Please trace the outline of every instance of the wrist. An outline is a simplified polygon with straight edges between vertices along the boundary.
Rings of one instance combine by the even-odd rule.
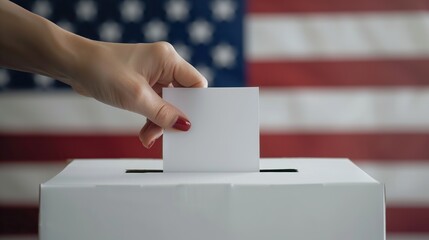
[[[79,36],[61,29],[55,34],[55,42],[52,46],[52,52],[55,57],[54,68],[57,72],[52,72],[53,77],[71,86],[78,84],[80,79],[82,78],[81,73],[88,67],[89,63],[100,50],[97,50],[101,47],[95,41]]]

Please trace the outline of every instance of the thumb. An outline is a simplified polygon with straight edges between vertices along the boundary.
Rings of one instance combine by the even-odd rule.
[[[187,131],[190,129],[191,125],[190,121],[187,118],[181,111],[171,104],[161,98],[153,89],[149,89],[145,95],[141,106],[137,106],[142,114],[146,116],[152,122],[164,129],[173,128],[182,131]]]

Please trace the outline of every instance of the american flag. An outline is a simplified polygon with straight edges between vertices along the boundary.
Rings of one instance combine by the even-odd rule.
[[[246,1],[218,0],[199,1],[195,0],[78,0],[20,0],[15,2],[33,12],[47,18],[68,30],[92,39],[115,42],[151,42],[164,40],[172,43],[181,56],[192,63],[208,80],[211,86],[260,86],[261,157],[348,157],[376,179],[386,184],[387,226],[388,239],[399,240],[429,239],[429,0],[362,0],[358,1],[332,0],[250,0]],[[144,149],[136,136],[145,120],[142,116],[110,107],[73,93],[67,86],[44,76],[0,69],[0,239],[37,239],[38,217],[38,185],[53,176],[65,166],[67,159],[80,158],[161,158],[161,140],[150,150]]]

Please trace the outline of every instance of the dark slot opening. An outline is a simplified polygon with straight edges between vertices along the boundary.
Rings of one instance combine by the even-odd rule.
[[[280,173],[285,172],[294,173],[299,171],[296,169],[261,169],[260,172],[276,172]]]
[[[126,173],[161,173],[164,171],[162,170],[155,170],[139,169],[130,169],[126,170]]]
[[[125,173],[161,173],[164,171],[162,170],[157,170],[139,169],[129,169],[125,171],[127,172]],[[296,169],[263,169],[259,171],[262,172],[275,172],[280,173],[287,172],[291,173],[298,172],[298,170]]]

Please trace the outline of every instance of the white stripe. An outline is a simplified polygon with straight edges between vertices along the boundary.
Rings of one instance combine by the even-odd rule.
[[[261,91],[260,98],[261,132],[324,132],[347,131],[396,132],[429,132],[429,88],[327,88],[319,89],[304,88],[300,89],[276,89]]]
[[[4,93],[0,94],[0,131],[7,132],[43,132],[47,133],[58,132],[73,132],[96,133],[100,132],[105,133],[123,133],[139,131],[146,121],[144,117],[134,113],[112,107],[99,102],[91,98],[83,97],[73,92],[66,91],[62,92],[51,92],[47,93],[39,92],[18,92]]]
[[[260,90],[260,115],[261,131],[266,133],[273,132],[309,132],[313,131],[324,132],[346,131],[401,132],[429,132],[429,87],[416,88],[322,88],[282,89]],[[50,132],[119,133],[129,133],[136,134],[146,120],[141,115],[113,108],[88,98],[65,92],[60,94],[46,93],[10,94],[0,94],[0,132]]]
[[[413,12],[373,13],[302,14],[274,15],[250,15],[246,21],[246,52],[251,60],[298,59],[331,58],[363,58],[408,57],[429,56],[429,12],[415,11]]]
[[[387,236],[387,240],[427,240],[429,239],[429,235],[425,234],[388,234]],[[36,236],[31,237],[31,236],[24,237],[20,236],[0,236],[0,240],[38,240],[38,237]]]
[[[387,234],[387,240],[425,240],[429,239],[429,235],[427,234],[400,234],[397,233],[393,234]],[[24,237],[20,236],[0,236],[0,240],[36,240],[39,238],[36,236],[28,236]]]
[[[358,165],[366,172],[379,181],[385,183],[386,189],[386,199],[388,205],[400,206],[429,207],[429,177],[429,161],[425,162],[420,162],[404,160],[402,163],[393,163],[359,162]],[[51,178],[61,171],[65,164],[57,163],[16,164],[12,163],[0,165],[0,203],[27,204],[37,204],[39,184]]]
[[[429,161],[421,162],[422,161],[404,160],[392,163],[381,163],[376,161],[354,162],[371,176],[380,182],[384,183],[386,188],[386,201],[388,205],[397,206],[412,206],[416,207],[421,206],[429,207]]]
[[[425,240],[429,239],[429,235],[427,234],[387,234],[387,240]],[[32,236],[34,237],[28,236],[24,237],[20,236],[0,236],[0,240],[36,240],[39,238],[36,236]]]
[[[2,163],[0,166],[0,204],[38,204],[39,189],[39,185],[53,177],[61,171],[66,166],[66,162],[62,163],[46,163],[38,162],[36,163]]]

